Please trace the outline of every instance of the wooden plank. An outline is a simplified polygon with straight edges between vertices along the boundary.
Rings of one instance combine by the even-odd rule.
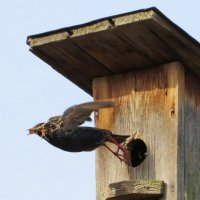
[[[179,31],[178,32],[176,28],[170,24],[156,13],[154,13],[152,20],[148,20],[143,23],[146,26],[151,30],[152,34],[154,34],[158,41],[159,41],[167,46],[171,49],[171,51],[175,56],[173,57],[177,59],[175,60],[180,60],[184,65],[184,66],[188,67],[193,71],[199,75],[200,75],[200,70],[199,66],[200,60],[200,52],[199,43],[196,41],[191,41],[191,38],[187,37],[185,37],[185,35]]]
[[[93,83],[93,91],[94,99],[99,100],[111,100],[115,102],[115,109],[107,109],[103,111],[99,111],[98,116],[96,116],[96,127],[99,127],[107,129],[117,134],[122,134],[126,135],[131,134],[136,130],[131,129],[133,121],[132,112],[131,108],[129,95],[133,89],[133,95],[134,93],[135,77],[134,73],[127,73],[129,74],[111,76],[95,79]],[[105,191],[110,183],[118,182],[124,180],[129,180],[129,168],[123,164],[117,159],[107,152],[107,150],[103,147],[96,150],[96,188],[97,200],[105,200],[103,195],[103,191]]]
[[[80,73],[80,75],[88,77],[90,80],[97,76],[102,76],[106,75],[111,74],[111,71],[97,61],[93,59],[85,52],[80,50],[72,41],[70,43],[68,40],[67,45],[63,40],[63,42],[59,44],[55,43],[48,44],[47,48],[49,52],[52,56],[54,55],[57,61],[63,65],[63,67],[71,68],[74,72],[75,73]],[[45,49],[40,46],[40,50],[42,48],[44,53]]]
[[[90,34],[83,37],[79,37],[73,40],[77,45],[78,46],[89,54],[89,55],[97,60],[108,68],[114,73],[117,73],[131,70],[134,66],[134,68],[138,68],[155,65],[155,62],[154,62],[145,55],[143,55],[136,47],[135,49],[135,45],[131,45],[131,44],[122,39],[112,31],[112,29],[108,31],[102,31],[95,34]]]
[[[119,18],[123,20],[123,22],[128,23],[132,23],[152,18],[155,9],[154,8],[150,8],[150,9],[141,10],[133,12],[118,15],[96,20],[83,24],[75,26],[60,29],[40,34],[29,36],[28,36],[27,40],[27,44],[29,44],[31,48],[32,47],[48,43],[54,41],[52,40],[57,41],[69,38],[69,35],[72,39],[73,38],[81,36],[84,36],[88,34],[95,33],[111,29],[113,26],[112,22],[110,20],[112,19]]]
[[[45,35],[38,38],[34,38],[34,37],[32,38],[30,37],[27,42],[29,42],[27,43],[31,46],[29,47],[34,47],[42,45],[53,42],[57,41],[61,41],[67,39],[70,35],[71,34],[67,31],[65,31],[61,33],[54,33],[49,35]]]
[[[177,87],[176,85],[177,91],[177,104],[176,113],[178,121],[177,122],[178,137],[177,140],[177,198],[178,200],[185,199],[185,119],[185,110],[184,112],[185,104],[185,68],[182,64],[182,66],[177,67]]]
[[[185,199],[191,199],[191,200],[195,199],[200,199],[200,160],[199,161],[200,155],[200,81],[198,77],[194,74],[187,70],[185,74],[185,147],[184,151],[185,155]]]
[[[176,57],[171,50],[167,45],[159,40],[158,40],[157,36],[154,35],[148,27],[144,26],[144,24],[146,20],[141,23],[136,23],[135,22],[134,27],[132,23],[125,26],[118,22],[121,20],[117,18],[117,19],[113,20],[118,29],[114,29],[113,32],[118,35],[126,41],[132,46],[137,49],[140,54],[143,55],[153,61],[154,65],[154,66],[162,63],[166,63],[172,61],[174,61],[175,56]],[[157,30],[157,27],[154,29]],[[150,21],[152,20],[151,18]]]
[[[93,92],[91,92],[92,82],[93,78],[96,77],[103,76],[111,74],[111,72],[106,67],[102,65],[97,61],[93,59],[86,53],[82,51],[75,45],[74,45],[72,41],[66,45],[64,41],[62,43],[60,42],[59,44],[54,42],[46,44],[47,45],[36,46],[38,47],[31,50],[55,69],[66,77],[68,78],[80,87],[90,94]]]
[[[106,200],[124,200],[133,199],[131,200],[140,199],[145,199],[149,198],[160,199],[163,195],[164,197],[165,186],[163,181],[151,180],[141,180],[139,181],[123,181],[116,183],[111,184],[109,185],[109,189],[105,192],[104,196]]]
[[[92,80],[88,80],[84,75],[83,77],[81,73],[79,73],[75,74],[74,71],[69,68],[65,68],[62,63],[56,62],[58,61],[53,59],[55,58],[49,54],[47,56],[43,51],[42,53],[42,49],[38,48],[40,49],[33,49],[35,50],[30,49],[31,51],[45,62],[50,65],[59,73],[63,75],[68,79],[72,81],[74,83],[79,87],[85,91],[90,94],[92,93],[92,89],[91,84],[92,86]]]
[[[125,180],[144,180],[152,179],[165,181],[167,186],[167,193],[163,200],[168,199],[173,200],[177,199],[177,169],[177,162],[179,154],[177,153],[178,135],[178,104],[179,98],[178,87],[180,80],[178,72],[184,68],[178,63],[175,62],[149,69],[139,70],[134,72],[96,79],[93,83],[94,98],[97,100],[111,100],[115,102],[115,108],[111,111],[100,111],[96,121],[96,126],[108,129],[117,134],[133,134],[137,131],[148,146],[148,156],[142,164],[136,168],[129,168],[122,164],[115,158],[111,155],[103,148],[96,150],[96,174],[97,200],[103,200],[102,193],[110,183]]]

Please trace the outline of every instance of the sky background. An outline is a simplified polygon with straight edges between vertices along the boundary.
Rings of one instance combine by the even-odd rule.
[[[60,114],[68,107],[74,104],[80,103],[92,100],[90,96],[52,69],[51,67],[29,52],[29,48],[26,44],[26,36],[83,23],[100,18],[108,16],[150,7],[154,6],[159,9],[174,22],[200,42],[200,27],[199,22],[200,16],[198,0],[154,0],[89,0],[55,0],[57,1],[37,0],[32,1],[26,0],[9,0],[0,2],[0,24],[1,28],[0,35],[1,40],[0,61],[0,90],[1,94],[0,101],[0,120],[1,124],[0,141],[0,200],[53,200],[58,199],[91,200],[95,200],[95,167],[94,152],[86,153],[70,153],[59,150],[50,145],[45,141],[36,136],[27,136],[27,129],[39,122],[46,121],[49,117]]]

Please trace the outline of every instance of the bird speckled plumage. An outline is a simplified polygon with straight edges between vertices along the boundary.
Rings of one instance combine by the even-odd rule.
[[[124,142],[129,136],[120,135],[116,135],[111,132],[110,131],[98,128],[79,126],[86,121],[91,121],[90,115],[93,111],[97,111],[100,109],[113,107],[115,103],[107,101],[106,102],[98,101],[95,102],[91,102],[73,106],[67,109],[62,115],[53,117],[49,119],[46,123],[40,123],[33,127],[29,129],[29,133],[32,134],[34,133],[43,138],[49,143],[54,146],[65,151],[72,152],[91,151],[101,146],[105,146],[109,150],[122,161],[128,163],[129,152],[125,146],[119,144]],[[114,144],[118,147],[117,151],[113,151],[104,143],[109,142]],[[119,150],[123,151],[123,155],[119,154]]]

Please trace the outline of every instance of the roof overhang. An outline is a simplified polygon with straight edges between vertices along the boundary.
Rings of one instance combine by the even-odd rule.
[[[199,75],[200,75],[200,44],[194,39],[171,21],[158,10],[155,8],[149,8],[149,9],[137,11],[101,19],[77,26],[70,27],[35,35],[28,36],[27,42],[32,52],[47,63],[57,71],[88,93],[92,95],[92,82],[95,78],[129,71],[138,68],[150,67],[173,61],[179,61]]]

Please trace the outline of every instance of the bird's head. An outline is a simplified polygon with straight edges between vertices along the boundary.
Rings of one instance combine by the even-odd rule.
[[[33,127],[28,129],[29,133],[29,135],[33,134],[37,134],[38,136],[42,137],[43,132],[45,123],[40,123],[38,124]]]

